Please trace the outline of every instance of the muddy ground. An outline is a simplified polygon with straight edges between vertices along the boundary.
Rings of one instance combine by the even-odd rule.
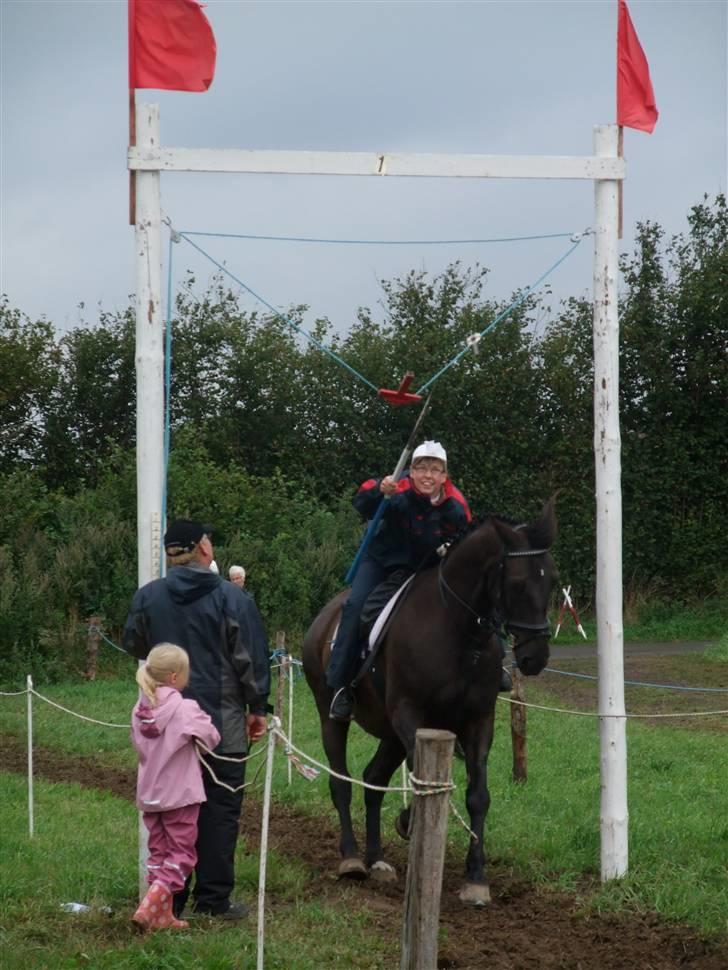
[[[528,883],[511,869],[492,861],[490,868],[493,903],[484,910],[464,910],[456,896],[461,883],[462,857],[447,857],[442,899],[441,924],[443,936],[438,967],[456,970],[671,970],[728,970],[728,939],[705,940],[693,928],[668,923],[653,915],[621,917],[592,915],[580,907],[577,896],[554,892]],[[345,884],[335,878],[337,834],[328,819],[306,817],[279,803],[273,805],[270,822],[271,846],[281,854],[298,860],[309,870],[309,893],[350,908],[356,906],[369,911],[372,926],[390,945],[394,954],[399,952],[404,879],[394,888],[367,883]],[[34,749],[34,765],[37,776],[52,781],[74,782],[133,800],[135,773],[111,768],[68,754],[61,763],[51,749]],[[643,657],[626,660],[627,679],[687,683],[684,657],[651,658],[648,664]],[[564,702],[587,709],[593,708],[594,688],[591,682],[541,675]],[[26,751],[19,739],[0,737],[0,765],[3,770],[26,771]],[[726,695],[681,695],[677,702],[684,711],[727,708]],[[700,665],[686,674],[699,682],[726,687],[726,664]],[[254,834],[259,830],[260,806],[250,797],[241,823],[251,849],[256,848]],[[649,694],[640,688],[633,708],[661,710],[669,704],[662,691]],[[402,874],[406,864],[406,849],[402,843],[392,842],[388,856]],[[592,660],[559,661],[558,667],[593,673]],[[272,897],[268,903],[282,914],[290,904]],[[726,718],[710,719],[714,730],[726,730]],[[688,728],[696,723],[686,718],[681,723]],[[701,717],[701,729],[709,726]]]

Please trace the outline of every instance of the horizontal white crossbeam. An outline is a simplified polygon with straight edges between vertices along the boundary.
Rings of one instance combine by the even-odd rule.
[[[370,176],[446,177],[478,178],[622,180],[625,176],[625,161],[618,157],[461,155],[457,154],[379,154],[359,152],[272,151],[262,150],[159,148],[138,146],[129,148],[128,165],[130,170],[193,172]]]

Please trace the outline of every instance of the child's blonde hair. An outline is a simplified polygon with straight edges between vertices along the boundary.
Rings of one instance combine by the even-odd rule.
[[[152,648],[147,657],[145,664],[139,666],[136,672],[136,680],[142,692],[149,700],[152,706],[157,706],[156,687],[166,684],[170,674],[181,674],[189,672],[189,658],[187,653],[182,647],[169,643],[162,643]]]

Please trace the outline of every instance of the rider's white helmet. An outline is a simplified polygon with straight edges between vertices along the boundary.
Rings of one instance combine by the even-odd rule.
[[[447,454],[444,448],[438,441],[426,440],[415,449],[412,456],[412,465],[414,466],[420,459],[427,458],[437,459],[443,462],[446,470],[447,468]]]

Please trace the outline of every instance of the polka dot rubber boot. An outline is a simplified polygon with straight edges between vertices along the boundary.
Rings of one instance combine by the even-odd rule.
[[[132,918],[132,922],[136,928],[143,932],[165,929],[186,929],[189,924],[185,921],[174,918],[172,910],[173,896],[169,889],[160,882],[153,882]]]

